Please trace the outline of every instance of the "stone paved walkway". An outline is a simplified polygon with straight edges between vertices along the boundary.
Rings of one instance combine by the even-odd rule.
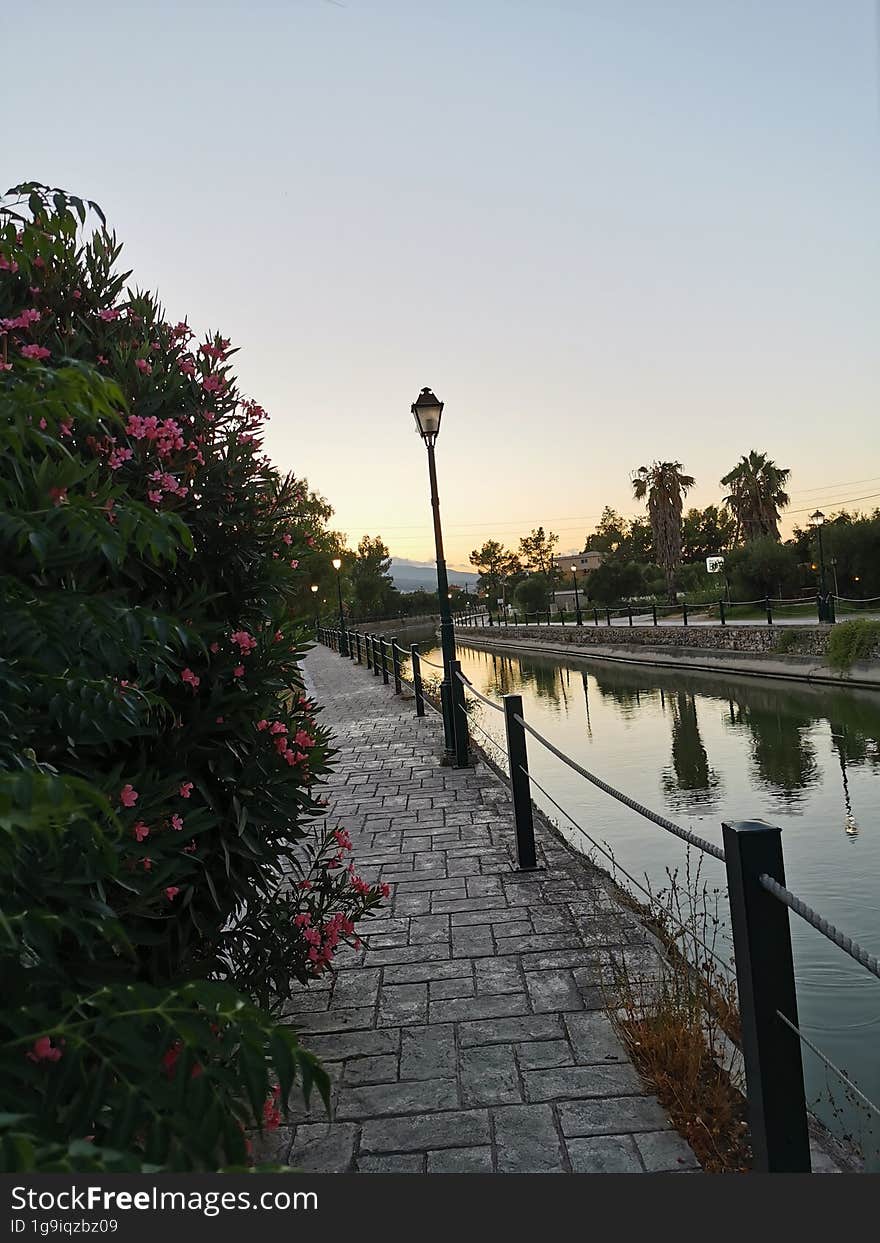
[[[328,791],[330,820],[348,829],[361,875],[389,882],[393,894],[359,952],[346,951],[335,976],[298,994],[290,1010],[306,1044],[321,1057],[333,1080],[333,1121],[328,1123],[320,1101],[274,1135],[269,1156],[315,1172],[680,1172],[696,1168],[696,1161],[632,1066],[604,1013],[597,972],[611,951],[642,961],[652,954],[636,921],[613,901],[597,870],[568,852],[549,831],[535,824],[542,871],[520,874],[511,868],[512,814],[507,787],[482,763],[463,771],[441,766],[442,727],[433,712],[418,720],[411,698],[398,698],[367,670],[320,646],[305,661],[306,676],[340,748]]]

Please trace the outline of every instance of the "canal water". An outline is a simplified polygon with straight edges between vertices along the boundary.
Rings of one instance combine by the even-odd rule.
[[[570,757],[638,801],[720,846],[722,820],[762,819],[781,826],[787,885],[810,905],[874,953],[880,945],[880,694],[687,671],[668,671],[592,659],[489,652],[459,645],[457,654],[465,674],[479,691],[493,698],[512,692],[522,694],[525,719]],[[880,1104],[880,982],[794,914],[791,918],[801,1028],[805,1034],[854,1080],[867,1097]],[[528,740],[530,771],[556,802],[630,874],[656,891],[669,885],[668,870],[685,871],[688,846],[580,778],[532,739]],[[864,1149],[869,1168],[880,1169],[880,1120],[859,1105],[807,1047],[803,1051],[809,1103],[835,1134],[851,1134]],[[478,704],[473,711],[474,738],[493,754],[480,729],[502,744],[504,735],[502,715]],[[573,845],[590,854],[592,845],[537,788],[532,795]],[[723,864],[701,853],[703,880],[725,892]],[[730,958],[724,925],[716,952]],[[440,651],[421,644],[424,655],[439,663]]]

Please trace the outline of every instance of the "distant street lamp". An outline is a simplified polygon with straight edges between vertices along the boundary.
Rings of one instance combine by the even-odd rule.
[[[836,557],[832,557],[830,560],[830,564],[832,569],[832,573],[834,584],[834,592],[835,596],[839,596],[839,590],[837,572],[837,566],[838,562]]]
[[[578,595],[576,570],[577,570],[576,562],[571,565],[574,588],[574,592],[576,615],[576,622],[577,626],[583,626],[582,618]]]
[[[348,657],[348,643],[345,622],[341,589],[341,570],[342,562],[340,558],[333,558],[332,565],[336,572],[339,615],[340,637],[339,654],[343,657]]]
[[[319,610],[318,610],[316,594],[318,592],[319,588],[317,584],[313,584],[310,589],[314,597],[315,615],[315,628],[317,633],[320,624],[319,619]]]
[[[417,401],[410,406],[418,432],[426,446],[427,450],[437,569],[438,599],[440,614],[440,633],[444,675],[440,690],[446,752],[451,755],[455,749],[451,663],[455,660],[455,647],[454,630],[449,603],[450,595],[443,546],[434,448],[439,431],[444,404],[437,399],[430,388],[422,388]]]
[[[818,508],[810,517],[810,521],[814,524],[817,534],[819,555],[820,577],[820,588],[819,621],[831,622],[831,612],[827,595],[825,565],[822,532],[825,516]]]

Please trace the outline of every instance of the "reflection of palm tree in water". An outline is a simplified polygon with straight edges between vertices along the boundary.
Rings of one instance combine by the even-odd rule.
[[[715,804],[715,793],[719,785],[719,775],[710,766],[700,733],[695,698],[685,691],[677,691],[669,696],[672,719],[672,768],[665,769],[662,776],[664,791],[672,803],[679,806],[693,806],[709,807]]]
[[[752,737],[752,751],[758,777],[775,795],[789,802],[800,801],[800,792],[817,781],[819,775],[814,750],[805,733],[812,723],[812,718],[798,714],[788,705],[775,708],[742,703],[733,706],[732,724],[747,727]]]

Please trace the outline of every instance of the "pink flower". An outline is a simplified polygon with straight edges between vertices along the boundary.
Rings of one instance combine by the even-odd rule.
[[[109,365],[108,360],[103,354],[97,354],[97,362],[101,365],[105,365],[103,366]]]
[[[171,817],[171,825],[173,830],[180,831],[183,829],[184,822],[181,816],[175,813]]]
[[[281,1114],[278,1104],[280,1096],[280,1087],[276,1085],[272,1092],[267,1098],[263,1107],[263,1123],[267,1130],[273,1130],[277,1129],[281,1121]]]
[[[45,418],[41,418],[39,421],[39,426],[41,430],[45,430],[47,427],[47,422]]]
[[[77,300],[81,299],[82,295],[81,289],[76,288],[73,292],[73,299]]]
[[[21,348],[21,352],[22,356],[28,359],[39,360],[44,360],[50,358],[50,351],[37,345],[28,345]]]
[[[181,680],[191,686],[195,692],[201,683],[199,677],[195,675],[191,669],[185,668],[181,674]]]
[[[274,642],[280,642],[283,638],[283,634],[281,630],[277,630],[274,635]]]
[[[217,376],[210,376],[203,381],[202,387],[205,392],[212,393],[216,393],[221,392],[225,385],[223,379]]]
[[[49,495],[56,507],[67,501],[67,487],[54,487],[49,489]]]
[[[179,794],[181,798],[188,799],[190,798],[194,783],[190,781],[188,782],[183,782],[179,788]]]
[[[280,722],[276,722],[271,725],[270,732],[271,734],[275,735],[288,734],[287,726]]]
[[[241,630],[231,633],[231,642],[238,645],[243,656],[257,647],[257,641],[246,631]]]
[[[127,808],[133,807],[140,795],[136,792],[130,784],[126,784],[122,789],[119,796],[120,803]]]
[[[116,308],[106,308],[99,311],[98,315],[101,320],[105,322],[116,321],[119,317],[120,313],[120,309]]]
[[[306,749],[313,747],[315,744],[315,739],[306,732],[301,730],[297,732],[294,740],[297,746],[301,748]]]
[[[173,901],[180,891],[179,887],[175,886],[167,886],[164,891],[169,901]]]
[[[284,543],[288,546],[292,544],[292,535],[285,533],[282,538]]]
[[[290,567],[294,570],[298,568],[299,562],[296,558],[290,562]]]
[[[68,438],[72,435],[72,422],[68,421],[60,421],[59,428],[60,433],[63,437]]]
[[[300,913],[295,917],[294,921],[295,927],[306,927],[310,924],[311,918],[310,913]]]
[[[134,826],[133,831],[135,837],[138,842],[141,842],[149,836],[150,830],[148,826],[142,821],[138,821]]]
[[[154,490],[149,490],[147,494],[147,498],[152,504],[156,505],[160,504],[162,497],[162,493]]]
[[[215,719],[215,723],[220,724],[224,723],[224,717],[222,716],[217,716]]]
[[[242,664],[234,668],[233,673],[234,677],[238,678],[244,676],[245,668]]]
[[[5,270],[13,274],[17,273],[19,269],[19,266],[17,262],[9,259],[0,253],[0,271]]]
[[[389,884],[383,882],[380,886],[380,890],[381,894],[384,898],[388,898],[391,892]]]
[[[57,1062],[62,1057],[62,1050],[52,1046],[51,1037],[45,1036],[37,1039],[34,1043],[30,1051],[27,1052],[26,1057],[35,1063],[43,1061]]]
[[[150,871],[152,868],[152,860],[150,857],[146,857],[141,860],[143,867],[143,871]]]
[[[215,654],[219,652],[220,648],[219,643],[215,641],[210,646],[210,651]]]
[[[135,360],[135,367],[143,374],[148,375],[152,375],[152,368],[149,362],[145,359],[139,359],[141,358]]]
[[[268,727],[268,722],[266,719],[262,719],[256,723],[256,729],[261,732],[266,730]]]

